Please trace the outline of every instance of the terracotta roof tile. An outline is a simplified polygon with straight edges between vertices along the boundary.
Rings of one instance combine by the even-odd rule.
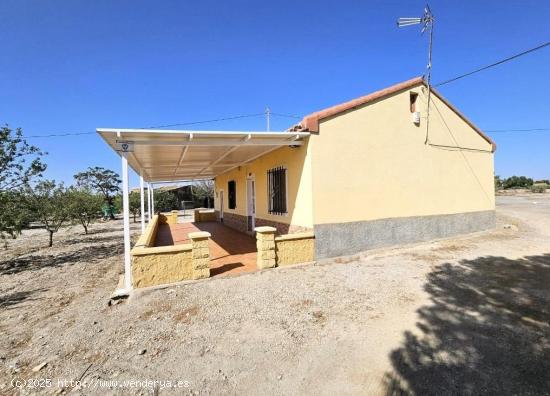
[[[321,120],[340,114],[399,92],[421,85],[427,86],[422,77],[417,77],[412,79],[399,83],[389,87],[355,99],[315,112],[304,117],[300,123],[295,125],[288,130],[292,131],[300,131],[319,132],[319,124]],[[492,146],[492,151],[496,151],[496,145],[494,141],[484,133],[451,104],[438,92],[432,86],[432,93],[438,97],[442,101],[471,127]]]

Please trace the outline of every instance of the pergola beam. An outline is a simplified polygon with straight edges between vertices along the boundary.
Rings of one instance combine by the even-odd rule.
[[[205,167],[199,172],[196,175],[196,177],[198,177],[207,169],[212,167],[221,161],[230,154],[238,148],[240,146],[233,146],[227,150],[217,159]]]
[[[214,166],[238,148],[241,146],[237,145],[234,145],[236,146],[231,147],[227,150],[217,159],[205,167],[196,175],[197,177],[201,175],[205,170]],[[248,134],[242,141],[242,143],[246,143],[250,141],[251,139],[251,134]]]
[[[189,149],[189,145],[188,145],[183,148],[183,149],[180,157],[178,161],[177,165],[174,170],[174,174],[175,176],[177,172],[182,163],[182,162],[186,155]],[[193,137],[193,133],[189,134],[188,139],[189,142],[192,141]]]
[[[199,140],[187,141],[156,140],[134,140],[130,141],[136,146],[178,146],[182,147],[187,146],[217,147],[238,146],[283,146],[287,145],[298,146],[303,145],[303,141],[290,140],[286,138],[284,139],[256,140],[243,141],[220,139]],[[126,141],[117,141],[116,143],[128,142]]]
[[[292,135],[309,136],[310,132],[299,132],[277,131],[272,131],[268,132],[264,131],[212,131],[190,130],[179,130],[157,129],[126,129],[104,128],[98,128],[95,130],[99,133],[104,133],[135,134],[164,134],[180,136],[186,136],[193,134],[196,136],[222,135],[227,136],[237,136],[244,137],[249,134],[256,136],[269,137],[277,137],[283,134],[287,135],[292,134]]]

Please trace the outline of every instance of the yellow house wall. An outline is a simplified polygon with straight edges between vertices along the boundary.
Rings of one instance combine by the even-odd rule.
[[[224,213],[230,213],[247,216],[247,176],[252,173],[255,177],[256,193],[256,218],[292,225],[310,228],[313,226],[311,179],[311,155],[307,139],[303,145],[296,148],[283,147],[265,155],[254,161],[216,177],[215,182],[215,210],[220,210],[220,190],[224,190]],[[267,170],[280,166],[287,166],[287,215],[273,215],[268,213],[267,182]],[[228,209],[228,183],[231,179],[236,181],[236,209]]]
[[[413,124],[408,90],[350,112],[321,121],[318,135],[310,136],[309,148],[311,152],[312,184],[314,214],[313,223],[320,224],[350,222],[399,217],[437,215],[491,210],[495,209],[493,155],[491,151],[491,145],[478,134],[439,99],[432,94],[429,140],[432,144],[456,146],[485,151],[479,152],[437,147],[425,144],[426,132],[426,89],[420,86],[410,90],[419,93],[416,105],[422,116],[420,127]]]

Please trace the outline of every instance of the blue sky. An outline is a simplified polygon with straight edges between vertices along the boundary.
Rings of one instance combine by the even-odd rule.
[[[426,37],[419,36],[418,28],[396,29],[396,17],[420,15],[425,2],[419,1],[210,1],[3,1],[0,5],[3,20],[0,57],[0,122],[23,128],[25,135],[94,131],[96,127],[139,127],[188,122],[262,112],[267,105],[275,112],[302,115],[422,74],[426,63]],[[433,82],[444,80],[550,40],[550,1],[450,1],[438,0],[430,3],[436,18],[433,70]],[[443,87],[439,90],[482,129],[550,128],[550,46],[542,50]],[[97,135],[59,138],[34,138],[30,141],[49,152],[47,177],[71,183],[73,174],[90,166],[104,166],[120,172],[120,160]],[[537,178],[550,178],[550,131],[531,133],[490,133],[497,142],[496,171],[499,175],[523,174]],[[250,118],[202,125],[196,129],[264,130],[264,117]],[[272,130],[284,130],[295,120],[273,116]]]

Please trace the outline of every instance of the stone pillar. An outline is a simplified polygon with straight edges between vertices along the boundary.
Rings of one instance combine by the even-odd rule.
[[[276,266],[275,243],[275,236],[276,228],[267,226],[257,227],[254,230],[256,231],[257,247],[257,266],[259,269],[272,268]]]
[[[177,210],[172,210],[171,212],[173,220],[173,224],[177,224],[178,222],[178,217],[179,211]]]
[[[196,223],[201,221],[200,216],[200,209],[195,209],[194,212],[194,222],[196,222]]]
[[[210,277],[210,272],[209,268],[210,256],[208,243],[211,236],[210,232],[193,232],[188,234],[188,235],[192,242],[192,257],[193,279],[201,279]]]

